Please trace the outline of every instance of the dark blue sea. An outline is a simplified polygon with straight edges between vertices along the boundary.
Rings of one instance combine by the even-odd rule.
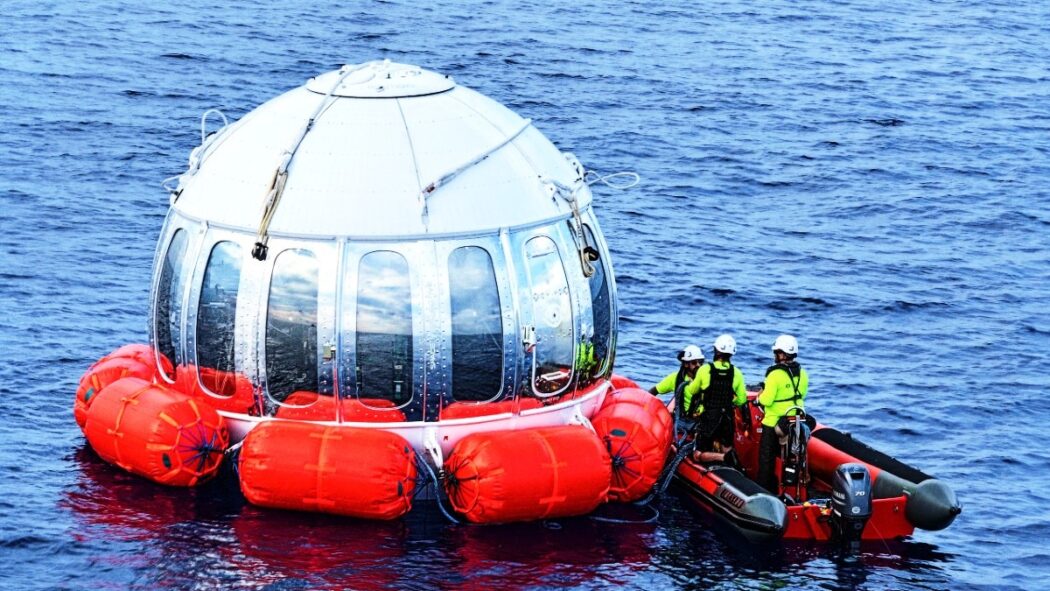
[[[6,0],[0,7],[0,567],[0,589],[607,589],[1050,589],[1050,463],[1046,427],[1050,344],[1050,4],[1036,0],[895,2],[882,1],[564,2],[214,2],[168,3]],[[432,504],[422,503],[403,521],[372,523],[262,510],[246,505],[228,476],[196,490],[171,490],[119,472],[89,451],[71,413],[76,382],[90,363],[122,344],[145,341],[153,249],[169,202],[160,180],[184,171],[188,153],[199,141],[199,115],[216,106],[234,119],[318,73],[380,57],[425,66],[506,104],[598,172],[636,171],[643,181],[626,192],[595,186],[597,214],[611,246],[621,309],[617,370],[648,386],[674,368],[676,348],[732,331],[741,345],[736,361],[754,383],[768,364],[770,343],[782,331],[796,334],[811,381],[808,408],[819,418],[953,485],[965,510],[949,529],[864,548],[854,557],[816,546],[747,547],[697,519],[674,494],[661,499],[656,523],[624,525],[584,518],[504,527],[450,526]]]

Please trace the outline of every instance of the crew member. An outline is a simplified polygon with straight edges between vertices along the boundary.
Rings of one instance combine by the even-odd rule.
[[[702,461],[720,461],[723,457],[702,452],[726,453],[732,448],[734,435],[734,408],[743,405],[747,400],[744,377],[741,370],[729,361],[736,351],[736,342],[730,334],[722,334],[714,341],[714,361],[699,368],[695,379],[686,386],[683,395],[683,407],[686,411],[685,416],[690,417],[699,416],[697,423],[697,450]]]
[[[808,388],[808,378],[807,373],[796,360],[798,352],[798,344],[795,337],[786,334],[778,336],[772,347],[775,364],[767,369],[763,390],[756,400],[764,409],[763,427],[760,443],[757,482],[767,490],[776,494],[778,490],[778,480],[775,474],[775,462],[779,449],[779,437],[777,433],[777,425],[783,420],[780,431],[787,433],[787,417],[797,414],[793,407],[802,408]]]
[[[677,371],[671,373],[649,390],[653,396],[673,392],[677,395],[674,403],[678,404],[678,395],[682,387],[692,381],[704,360],[704,355],[700,348],[694,345],[688,345],[676,353],[681,365]]]

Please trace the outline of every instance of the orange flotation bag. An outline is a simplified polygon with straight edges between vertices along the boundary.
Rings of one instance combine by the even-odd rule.
[[[609,492],[610,501],[630,502],[640,499],[650,491],[658,478],[665,464],[673,435],[673,419],[661,401],[644,390],[630,388],[616,391],[606,398],[605,405],[591,420],[598,435],[604,443],[612,459],[612,480]]]
[[[133,359],[154,368],[160,367],[167,375],[171,376],[173,371],[172,362],[163,355],[158,355],[150,345],[146,344],[135,343],[122,346],[112,352],[101,359],[100,362],[116,358],[122,358]]]
[[[155,366],[149,365],[137,358],[107,356],[90,367],[80,380],[74,402],[74,418],[83,431],[88,410],[96,398],[97,394],[107,386],[124,377],[135,377],[148,381],[153,381],[156,373]]]
[[[544,405],[540,399],[528,397],[523,397],[516,400],[508,400],[497,402],[477,402],[459,401],[453,402],[441,409],[439,417],[443,420],[470,418],[507,413],[513,413],[538,408]]]
[[[417,476],[414,450],[402,436],[384,430],[275,420],[261,423],[248,433],[241,448],[239,465],[241,490],[250,503],[266,507],[321,512],[371,519],[394,519],[410,511]]]
[[[276,417],[285,419],[317,421],[336,421],[336,404],[335,397],[331,395],[320,395],[315,392],[297,391],[289,395],[275,413]],[[391,401],[382,399],[354,399],[342,398],[340,402],[343,422],[364,422],[379,423],[404,422],[406,418],[402,411]]]
[[[497,523],[563,517],[589,513],[607,499],[611,472],[610,459],[599,439],[587,428],[580,426],[559,426],[524,430],[472,434],[459,441],[445,462],[446,473],[445,488],[453,508],[473,523]]]
[[[609,379],[614,390],[617,390],[629,388],[633,388],[637,389],[641,387],[633,380],[624,376],[616,374],[612,374]]]
[[[98,393],[88,409],[84,431],[90,445],[101,458],[128,471],[159,483],[175,486],[192,486],[212,476],[218,469],[229,440],[224,421],[213,408],[169,387],[133,377],[126,377],[114,382]]]
[[[218,370],[214,368],[189,364],[176,367],[176,380],[174,388],[206,402],[213,407],[219,410],[244,414],[248,414],[255,406],[254,388],[248,377],[241,373]]]

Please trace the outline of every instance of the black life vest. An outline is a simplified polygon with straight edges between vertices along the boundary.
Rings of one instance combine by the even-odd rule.
[[[792,400],[796,406],[801,398],[801,394],[798,388],[798,383],[800,382],[801,370],[800,364],[794,361],[786,363],[779,363],[773,365],[766,369],[765,376],[767,377],[773,372],[779,370],[785,371],[788,375],[789,379],[794,391],[794,396],[778,397],[770,404]]]
[[[699,402],[705,407],[699,418],[698,429],[703,436],[709,436],[716,432],[724,421],[732,427],[733,421],[733,401],[734,397],[733,382],[735,374],[735,368],[731,363],[727,369],[719,369],[713,363],[709,363],[710,373],[710,380],[707,388],[700,391],[693,401],[691,409],[694,413]]]
[[[691,402],[690,415],[695,413],[701,403],[704,407],[704,412],[702,416],[715,417],[725,414],[731,414],[734,396],[733,383],[735,372],[735,367],[731,364],[725,369],[719,369],[713,362],[708,364],[710,372],[710,380],[707,388],[698,392]]]
[[[731,364],[725,369],[719,369],[713,362],[708,364],[710,368],[710,381],[707,389],[700,392],[706,414],[709,409],[720,412],[731,411],[733,407],[734,392],[733,387],[735,372],[735,367]]]

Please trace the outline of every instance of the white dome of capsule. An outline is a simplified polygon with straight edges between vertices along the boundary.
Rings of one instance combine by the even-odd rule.
[[[483,95],[455,84],[452,79],[417,67],[384,61],[348,67],[313,78],[303,86],[271,100],[219,134],[199,154],[199,170],[185,178],[174,208],[191,217],[235,228],[257,229],[276,171],[289,155],[287,183],[269,226],[269,233],[305,236],[414,237],[469,233],[533,224],[570,214],[570,203],[552,196],[552,181],[569,187],[578,181],[579,172],[530,122]],[[590,192],[585,185],[576,197],[581,210],[590,204]],[[315,118],[304,136],[303,130]]]
[[[492,100],[422,68],[383,61],[345,67],[320,76],[268,102],[201,141],[171,193],[171,206],[157,246],[152,289],[151,339],[158,353],[172,362],[174,370],[159,367],[164,379],[206,397],[237,426],[272,417],[360,424],[393,423],[419,449],[424,448],[425,425],[457,425],[509,414],[521,425],[563,424],[593,410],[612,370],[616,330],[615,287],[606,245],[594,215],[584,170],[572,154],[563,154],[527,120]],[[443,449],[474,427],[441,435]]]

